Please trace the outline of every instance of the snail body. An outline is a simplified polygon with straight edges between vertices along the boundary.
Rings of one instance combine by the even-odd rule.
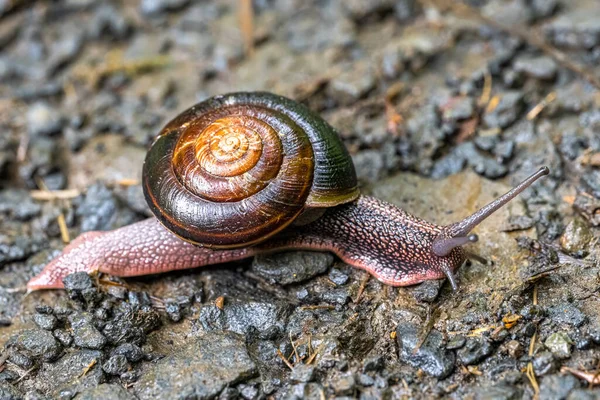
[[[221,263],[251,257],[260,253],[296,249],[333,252],[346,263],[365,270],[387,285],[401,286],[447,277],[455,290],[457,286],[453,273],[466,261],[467,255],[461,246],[478,239],[470,230],[549,171],[544,167],[507,193],[460,222],[446,226],[439,226],[412,216],[395,206],[372,197],[360,195],[353,163],[334,129],[317,115],[302,105],[286,98],[268,93],[254,93],[234,93],[211,98],[188,109],[167,124],[159,134],[147,155],[144,166],[142,183],[146,199],[155,217],[109,232],[90,232],[82,234],[28,283],[29,290],[62,287],[62,277],[77,271],[97,271],[119,276],[138,276]]]

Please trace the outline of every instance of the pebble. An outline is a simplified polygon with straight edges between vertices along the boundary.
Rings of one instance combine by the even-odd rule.
[[[213,332],[207,336],[192,338],[184,343],[183,347],[152,365],[133,386],[135,394],[140,400],[162,398],[182,398],[192,396],[199,398],[214,398],[226,387],[235,383],[255,376],[257,372],[255,364],[249,356],[243,339],[237,335],[228,333]]]
[[[291,386],[284,398],[288,400],[319,400],[323,398],[324,388],[320,384],[311,382],[312,383],[302,383]]]
[[[51,394],[53,398],[62,397],[58,394],[65,393],[63,394],[72,393],[71,398],[75,393],[96,387],[104,381],[105,377],[100,364],[103,356],[101,352],[94,350],[86,350],[81,350],[68,353],[54,363],[44,363],[38,372],[35,387],[42,392]],[[87,369],[86,374],[81,373]]]
[[[458,350],[457,355],[462,364],[467,365],[472,365],[476,364],[480,362],[490,355],[492,351],[492,347],[490,343],[485,339],[481,338],[467,338],[465,346]]]
[[[414,297],[418,302],[430,303],[434,302],[437,298],[445,282],[444,280],[429,280],[408,289]]]
[[[580,387],[581,385],[577,378],[569,374],[564,375],[553,375],[544,377],[540,383],[540,387],[539,400],[549,400],[566,399],[570,392],[575,389]]]
[[[190,2],[190,0],[142,0],[139,6],[140,10],[143,14],[150,15],[155,15],[167,12],[180,10],[187,6]]]
[[[72,336],[67,330],[61,329],[57,329],[53,331],[54,338],[55,337],[64,347],[69,347],[73,341],[73,337]]]
[[[341,105],[349,105],[354,103],[358,100],[367,95],[370,91],[374,89],[376,85],[376,79],[373,68],[368,62],[357,62],[333,78],[327,87],[327,91],[334,101]]]
[[[349,278],[348,274],[347,274],[340,270],[336,268],[332,268],[328,276],[329,278],[335,285],[340,286],[344,285],[348,282]]]
[[[518,341],[516,340],[512,340],[508,342],[507,342],[505,346],[505,350],[506,349],[509,356],[515,359],[517,359],[521,357],[524,353],[524,348],[522,344]]]
[[[366,374],[362,373],[361,373],[357,375],[357,382],[360,386],[367,387],[372,386],[375,382],[375,380],[370,376]]]
[[[562,332],[555,332],[548,337],[544,343],[544,345],[554,354],[555,358],[562,359],[570,357],[573,343],[571,339],[566,333]]]
[[[334,257],[329,253],[321,252],[317,252],[297,251],[299,252],[285,252],[267,255],[260,255],[254,258],[251,267],[251,271],[274,284],[285,285],[304,281],[326,272],[334,262]]]
[[[562,13],[551,22],[544,26],[544,33],[551,43],[559,47],[564,47],[584,49],[590,49],[600,44],[600,24],[596,17],[600,11],[596,2],[591,2],[592,9],[580,8],[576,8]]]
[[[129,343],[123,343],[113,350],[113,354],[118,355],[124,355],[129,362],[137,362],[141,360],[145,356],[141,348],[133,344]]]
[[[160,316],[156,311],[148,306],[136,307],[131,308],[128,306],[121,309],[117,310],[113,318],[103,327],[102,332],[109,344],[118,345],[124,343],[131,343],[139,346],[146,340],[146,334],[160,326]]]
[[[10,400],[20,400],[24,398],[22,393],[16,388],[12,385],[6,382],[0,382],[0,397],[1,399]]]
[[[128,370],[129,366],[127,358],[123,355],[117,354],[110,357],[107,361],[103,363],[102,368],[106,373],[110,375],[114,375],[118,376],[124,373]]]
[[[370,357],[364,360],[362,370],[364,373],[371,372],[377,372],[381,370],[383,368],[384,364],[384,360],[383,356],[379,355],[375,355],[377,356]]]
[[[179,304],[171,302],[165,304],[165,311],[167,314],[170,320],[174,322],[179,322],[182,318],[181,309],[179,305]]]
[[[29,329],[20,332],[20,334],[15,339],[17,347],[24,351],[32,357],[36,358],[40,358],[46,361],[51,361],[57,358],[61,352],[62,348],[53,336],[52,333],[45,330],[37,329]]]
[[[514,122],[515,122],[522,112],[524,105],[522,92],[516,91],[508,91],[498,94],[500,98],[498,105],[490,111],[486,111],[483,119],[486,125],[490,128],[505,128],[509,126]]]
[[[312,381],[315,375],[315,368],[313,365],[309,365],[301,363],[295,365],[290,377],[293,381],[298,382],[308,382]]]
[[[533,359],[533,366],[535,374],[538,376],[546,375],[555,371],[556,370],[556,366],[554,361],[554,357],[552,353],[548,351],[544,351],[535,355]]]
[[[399,324],[396,330],[398,343],[400,360],[422,370],[429,375],[442,379],[448,376],[454,369],[454,364],[455,358],[453,353],[444,349],[442,344],[443,338],[440,332],[432,330],[425,341],[415,353],[416,346],[419,344],[419,335],[421,331],[416,324],[405,322]]]
[[[56,317],[54,315],[50,314],[46,314],[36,313],[33,317],[34,322],[41,328],[47,330],[53,330],[56,326],[57,322],[58,322]]]
[[[557,73],[557,64],[553,59],[547,56],[539,56],[535,57],[527,56],[523,56],[516,59],[514,63],[514,69],[519,72],[521,72],[530,77],[543,80],[550,80],[554,79]]]
[[[330,384],[332,389],[334,393],[338,396],[352,395],[356,386],[356,383],[354,377],[351,373],[346,373],[348,374],[343,374],[332,378]]]
[[[522,398],[522,392],[517,386],[508,385],[504,383],[500,383],[495,385],[485,386],[479,388],[475,390],[475,400],[516,400]]]
[[[460,121],[465,120],[469,118],[474,114],[475,110],[475,103],[473,98],[465,96],[461,96],[457,97],[453,97],[440,106],[442,113],[442,119],[446,121]]]
[[[17,351],[12,351],[10,354],[9,359],[12,363],[25,370],[26,370],[30,369],[33,365],[34,364],[32,359],[21,353]]]
[[[456,335],[449,340],[446,346],[446,349],[451,350],[459,349],[460,348],[464,346],[466,342],[466,338],[464,336],[460,335]]]
[[[26,114],[28,133],[33,136],[44,135],[52,135],[61,131],[63,124],[63,119],[58,110],[53,108],[48,104],[44,102],[36,102],[29,107]]]
[[[241,385],[238,385],[238,389],[239,393],[243,399],[248,400],[254,400],[258,398],[259,391],[256,385],[243,384],[239,384]]]
[[[74,313],[69,316],[69,320],[73,332],[74,344],[79,347],[96,350],[102,349],[106,345],[107,341],[106,337],[94,326],[92,317],[89,313]]]
[[[100,399],[105,400],[135,400],[135,397],[128,392],[122,385],[116,384],[102,383],[96,387],[92,387],[87,389],[83,391],[77,395],[76,400],[98,400]]]
[[[564,324],[568,324],[573,326],[578,327],[582,326],[587,320],[587,318],[579,308],[568,302],[564,302],[559,304],[548,307],[548,313],[552,320],[558,323]]]

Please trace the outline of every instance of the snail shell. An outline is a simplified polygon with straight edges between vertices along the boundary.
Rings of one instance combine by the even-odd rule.
[[[355,170],[351,159],[334,129],[321,118],[302,105],[286,98],[268,93],[233,93],[211,98],[188,109],[168,123],[159,134],[148,153],[143,167],[143,186],[145,197],[153,213],[165,227],[181,238],[198,245],[219,248],[243,247],[260,242],[289,226],[300,214],[307,215],[311,210],[335,206],[355,200],[359,195]]]

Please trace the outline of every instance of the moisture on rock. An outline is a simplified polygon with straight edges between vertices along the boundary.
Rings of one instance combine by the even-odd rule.
[[[273,283],[284,285],[305,281],[317,275],[325,273],[333,263],[334,259],[333,255],[325,252],[285,252],[275,254],[258,256],[253,260],[251,269],[255,273]]]
[[[440,332],[432,329],[427,338],[415,352],[416,347],[420,342],[420,336],[421,332],[416,324],[405,322],[399,324],[396,330],[400,359],[405,362],[416,368],[420,368],[429,375],[439,378],[443,378],[449,375],[454,369],[454,354],[443,347],[443,338]]]
[[[168,397],[183,398],[210,398],[219,394],[224,388],[256,374],[256,366],[248,354],[243,339],[235,334],[215,332],[207,336],[192,338],[178,351],[160,360],[135,383],[134,390],[140,400]]]

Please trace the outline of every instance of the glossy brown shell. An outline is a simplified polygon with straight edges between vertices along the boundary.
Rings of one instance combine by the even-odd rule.
[[[146,199],[152,211],[165,227],[180,237],[198,245],[221,248],[242,247],[262,241],[288,226],[306,209],[330,207],[352,201],[358,197],[356,174],[351,159],[334,129],[318,116],[299,103],[273,94],[260,92],[256,93],[234,93],[211,98],[183,112],[164,127],[147,154],[143,174],[143,186]]]

